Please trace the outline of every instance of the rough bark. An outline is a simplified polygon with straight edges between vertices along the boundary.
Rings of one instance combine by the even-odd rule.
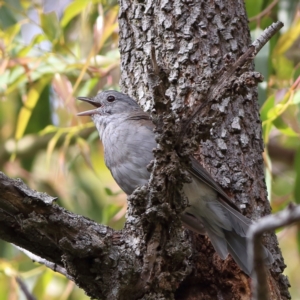
[[[178,284],[190,270],[186,257],[191,254],[186,234],[181,228],[179,220],[173,214],[174,226],[161,226],[167,216],[171,216],[171,210],[165,205],[158,205],[158,207],[150,207],[141,216],[140,209],[144,209],[147,190],[145,187],[139,189],[129,198],[131,205],[125,227],[122,231],[115,231],[106,226],[100,225],[82,216],[79,216],[65,210],[54,203],[55,198],[30,189],[20,180],[10,179],[0,171],[0,238],[25,249],[55,264],[53,270],[65,269],[64,274],[82,288],[91,298],[100,299],[173,299],[173,294]]]
[[[0,171],[0,238],[6,241],[17,245],[62,267],[66,268],[69,276],[92,297],[100,299],[105,298],[106,288],[106,284],[105,280],[109,280],[109,276],[105,276],[101,282],[97,281],[98,269],[99,268],[108,273],[114,270],[114,259],[118,250],[116,250],[122,243],[119,239],[118,233],[104,225],[100,225],[86,218],[79,216],[67,211],[52,202],[56,199],[44,193],[40,193],[30,189],[20,180],[14,180],[7,177]],[[117,267],[122,269],[122,265]]]
[[[172,121],[174,126],[169,129],[169,136],[157,137],[163,155],[170,153],[170,143],[174,146],[178,138],[184,123],[189,117],[194,109],[205,102],[210,86],[216,82],[222,72],[233,62],[239,58],[251,43],[244,3],[240,0],[190,1],[137,1],[121,0],[119,19],[120,26],[121,80],[122,90],[136,99],[146,109],[152,111],[154,120],[158,125],[162,123],[161,119]],[[256,86],[251,87],[243,77],[248,72],[252,72],[254,68],[252,63],[236,72],[236,79],[229,83],[226,92],[212,102],[205,105],[199,118],[191,125],[179,149],[179,156],[186,157],[193,149],[196,141],[201,140],[200,146],[195,153],[201,163],[234,200],[244,214],[255,220],[262,216],[270,213],[264,176],[262,155],[263,147]],[[249,281],[242,276],[232,261],[219,262],[206,237],[193,237],[193,272],[183,281],[176,293],[178,299],[246,299],[250,297]],[[289,299],[288,281],[282,273],[285,267],[275,234],[271,234],[265,237],[265,244],[273,254],[276,261],[272,267],[269,282],[272,293],[272,299]]]

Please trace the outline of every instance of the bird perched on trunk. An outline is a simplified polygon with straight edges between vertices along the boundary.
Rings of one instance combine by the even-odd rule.
[[[135,101],[127,95],[111,90],[98,93],[94,98],[80,97],[78,99],[92,104],[95,109],[79,113],[78,116],[90,116],[95,124],[98,131],[104,147],[105,162],[119,186],[128,196],[138,187],[145,185],[151,176],[146,167],[154,157],[153,150],[157,145],[155,140],[154,127],[149,115],[143,111]],[[181,220],[186,227],[198,233],[208,235],[216,251],[222,259],[226,258],[229,252],[241,269],[247,274],[251,273],[252,267],[248,261],[247,250],[247,232],[252,221],[226,203],[231,201],[227,195],[198,162],[191,157],[191,166],[189,170],[193,182],[184,184],[183,190],[189,201],[189,205],[181,215]],[[264,247],[265,264],[269,265],[273,263],[273,258],[270,252]]]

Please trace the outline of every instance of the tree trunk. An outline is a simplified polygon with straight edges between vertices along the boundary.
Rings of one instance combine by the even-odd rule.
[[[197,119],[191,127],[198,128],[197,138],[202,140],[195,154],[199,161],[232,198],[245,215],[254,220],[271,212],[265,185],[262,154],[263,145],[256,86],[250,87],[243,83],[240,89],[232,85],[222,97],[209,103],[205,103],[210,87],[216,82],[223,70],[239,58],[251,43],[248,22],[243,1],[216,1],[137,1],[121,0],[119,18],[121,62],[121,82],[122,90],[134,98],[148,110],[154,109],[159,116],[174,116],[173,134],[178,137],[181,126],[189,117],[194,109],[204,103],[205,105],[201,113],[202,117]],[[223,263],[215,253],[208,239],[202,236],[192,236],[193,248],[192,273],[184,279],[176,292],[176,299],[249,299],[250,295],[249,281],[230,258]],[[275,261],[270,273],[269,285],[272,294],[270,299],[289,299],[288,280],[282,273],[285,267],[275,234],[271,234],[265,237],[265,244],[273,254]],[[246,72],[252,71],[255,67],[251,64],[242,70],[238,70],[237,77]],[[193,147],[186,138],[181,143],[191,151]]]

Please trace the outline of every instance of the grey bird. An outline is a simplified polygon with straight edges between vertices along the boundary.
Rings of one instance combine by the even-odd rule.
[[[144,112],[134,100],[127,95],[113,90],[99,92],[94,98],[78,97],[78,99],[89,103],[97,108],[79,113],[78,116],[90,116],[95,124],[98,131],[104,147],[105,162],[113,177],[124,192],[129,196],[138,187],[146,184],[151,176],[146,167],[154,157],[153,149],[157,147],[153,130],[155,126],[150,119],[149,114]],[[215,250],[224,261],[230,252],[237,265],[249,276],[252,270],[247,254],[247,232],[252,221],[229,205],[232,201],[204,168],[191,156],[191,167],[189,171],[192,177],[192,182],[184,184],[183,190],[189,201],[189,205],[181,215],[182,222],[187,228],[199,233],[208,235]],[[264,260],[266,265],[271,265],[274,261],[270,252],[264,246]]]

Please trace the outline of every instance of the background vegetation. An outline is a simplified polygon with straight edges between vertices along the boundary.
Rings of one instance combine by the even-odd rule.
[[[40,1],[18,0],[0,0],[0,170],[12,177],[20,177],[31,187],[58,197],[58,203],[67,209],[118,229],[122,228],[125,218],[126,198],[115,183],[104,164],[102,147],[94,127],[89,118],[76,117],[76,112],[91,108],[87,104],[77,102],[75,97],[94,95],[101,89],[118,89],[119,72],[118,27],[117,21],[118,7],[117,1],[93,0],[58,0]],[[300,66],[300,7],[297,0],[246,0],[252,38],[257,37],[265,27],[277,20],[284,21],[285,27],[259,54],[256,60],[256,69],[264,75],[265,80],[259,87],[259,98],[266,150],[264,154],[267,184],[273,211],[282,210],[291,200],[300,203]],[[0,299],[24,299],[15,278],[20,277],[37,299],[87,299],[83,292],[62,276],[32,262],[10,244],[0,241]],[[300,299],[300,225],[278,231],[279,240],[287,266],[286,272],[292,285],[291,292],[294,299]]]

